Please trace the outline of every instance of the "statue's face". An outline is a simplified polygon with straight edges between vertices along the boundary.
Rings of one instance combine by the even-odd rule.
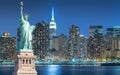
[[[27,20],[28,20],[28,15],[24,15],[24,19]]]

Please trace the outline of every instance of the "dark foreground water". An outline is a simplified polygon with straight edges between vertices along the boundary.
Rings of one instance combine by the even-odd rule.
[[[39,75],[120,75],[120,66],[83,66],[71,65],[67,66],[55,65],[48,65],[46,66],[38,66],[36,67],[38,74]],[[14,69],[13,66],[0,66],[0,75],[12,75],[13,69]]]

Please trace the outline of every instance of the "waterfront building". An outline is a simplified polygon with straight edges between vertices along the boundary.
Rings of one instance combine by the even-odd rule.
[[[48,60],[55,61],[55,62],[59,60],[59,36],[53,36],[52,39],[52,49],[49,50],[47,56],[46,55],[46,60]]]
[[[68,50],[69,54],[70,52],[71,59],[75,59],[73,58],[78,59],[79,59],[78,54],[78,52],[80,48],[79,47],[79,43],[78,45],[79,41],[79,39],[80,31],[79,33],[80,29],[78,26],[72,25],[71,26],[69,29],[69,37]]]
[[[92,60],[96,60],[94,61],[98,60],[103,59],[105,47],[105,43],[103,39],[103,34],[102,30],[103,30],[102,26],[90,26],[90,36],[88,42],[87,51],[88,55],[88,59]]]
[[[15,60],[16,50],[16,37],[10,35],[10,33],[6,32],[2,34],[4,35],[2,36],[0,36],[0,60]]]
[[[49,50],[49,54],[46,59],[48,60],[48,59],[52,61],[61,61],[66,60],[68,57],[68,41],[67,37],[63,34],[59,35],[61,36],[54,36],[52,41],[53,43],[53,49],[51,50]],[[55,60],[54,57],[60,58]],[[53,58],[53,59],[52,60],[52,58]]]
[[[80,61],[86,62],[87,58],[87,37],[84,35],[80,35],[80,39],[79,37],[80,43],[79,41],[80,46],[79,55]]]
[[[43,21],[41,22],[36,24],[35,26],[35,30],[34,30],[32,35],[33,37],[32,46],[34,53],[38,58],[38,59],[42,60],[45,59],[46,56],[48,51],[49,51],[49,25]]]
[[[109,54],[109,57],[106,53],[106,59],[108,57],[113,60],[117,58],[118,56],[120,59],[119,53],[120,55],[120,50],[119,52],[120,48],[120,42],[119,44],[120,40],[120,26],[115,26],[112,28],[107,28],[106,42],[106,50],[110,52],[108,53],[110,53],[112,54]]]
[[[112,41],[112,45],[111,49],[112,47],[111,52],[112,52],[111,55],[111,59],[115,59],[117,55],[117,51],[120,51],[120,37],[115,37],[117,38],[113,38]]]
[[[120,26],[115,26],[113,27],[114,29],[114,35],[112,40],[111,51],[111,58],[112,60],[119,59],[120,57],[119,53],[120,55]]]

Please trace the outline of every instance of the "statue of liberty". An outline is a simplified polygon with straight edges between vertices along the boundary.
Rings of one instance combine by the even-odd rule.
[[[23,15],[23,2],[21,2],[20,5],[21,12],[19,13],[21,13],[20,20],[20,30],[19,28],[20,32],[20,40],[18,44],[18,49],[21,51],[28,51],[32,50],[32,31],[33,31],[35,27],[34,26],[30,26],[30,23],[28,21],[28,15]]]

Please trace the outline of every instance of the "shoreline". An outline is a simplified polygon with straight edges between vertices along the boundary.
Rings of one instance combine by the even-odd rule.
[[[67,66],[120,66],[120,63],[35,63],[35,66],[41,66],[54,65]],[[14,64],[0,64],[0,66],[14,66]]]

